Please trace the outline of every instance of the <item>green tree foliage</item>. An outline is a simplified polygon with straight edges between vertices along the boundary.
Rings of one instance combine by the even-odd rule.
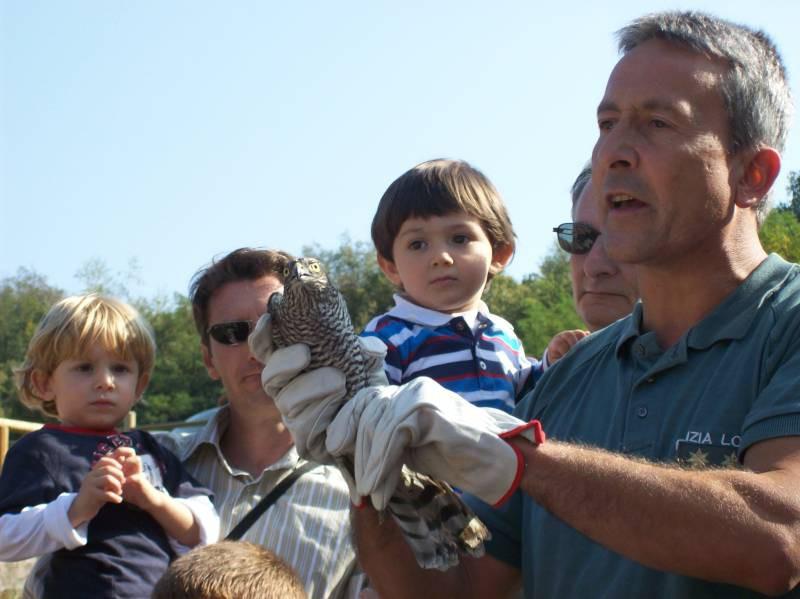
[[[501,316],[510,322],[524,345],[527,354],[540,357],[553,335],[564,330],[584,327],[573,306],[571,287],[569,256],[554,245],[541,264],[540,273],[526,276],[520,284],[504,274],[496,277],[483,297],[492,312]]]
[[[791,208],[783,206],[772,210],[759,231],[759,235],[764,249],[768,252],[774,252],[791,262],[800,262],[800,222]]]
[[[172,302],[152,301],[137,306],[153,327],[158,348],[153,376],[142,401],[136,408],[138,423],[162,422],[182,420],[192,414],[216,405],[222,391],[220,384],[210,379],[202,362],[199,336],[195,330],[189,299],[176,293]]]
[[[0,281],[0,415],[13,418],[42,421],[39,413],[31,411],[18,401],[13,373],[13,369],[20,366],[23,362],[28,343],[38,323],[51,305],[63,297],[63,291],[47,284],[43,277],[29,270],[20,268],[15,276]]]
[[[789,208],[799,222],[800,220],[800,171],[789,172],[789,183],[787,186],[787,192],[789,196]]]
[[[302,250],[304,255],[318,258],[322,263],[330,279],[339,289],[345,298],[354,328],[359,331],[375,316],[386,311],[393,305],[392,296],[395,287],[384,276],[377,263],[375,251],[371,244],[363,242],[353,242],[345,236],[336,250],[325,250],[318,245],[306,246]]]

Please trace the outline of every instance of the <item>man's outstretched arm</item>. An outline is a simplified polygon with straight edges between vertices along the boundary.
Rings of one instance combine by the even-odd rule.
[[[378,592],[381,599],[399,599],[403,598],[418,599],[422,597],[451,597],[466,598],[505,597],[520,586],[520,576],[518,570],[488,555],[478,559],[462,556],[460,564],[446,571],[421,569],[391,516],[387,515],[381,522],[377,511],[370,507],[351,509],[359,563],[369,577],[370,583]]]
[[[738,585],[771,595],[787,593],[800,581],[800,437],[787,437],[760,442],[747,451],[744,464],[747,469],[687,470],[639,461],[605,451],[556,442],[535,446],[524,440],[512,441],[525,457],[526,470],[521,483],[522,490],[546,509],[593,540],[646,566],[702,579]]]

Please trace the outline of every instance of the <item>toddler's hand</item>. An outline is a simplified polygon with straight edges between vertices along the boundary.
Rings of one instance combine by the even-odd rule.
[[[92,469],[85,477],[78,493],[67,513],[70,522],[75,529],[85,522],[92,519],[106,502],[117,503],[122,503],[122,488],[124,477],[121,464],[111,456],[105,456],[96,462]]]
[[[122,499],[146,511],[150,510],[157,501],[159,492],[153,487],[143,470],[141,459],[136,454],[134,449],[130,447],[119,447],[109,455],[117,460],[121,465],[124,478],[122,482]]]
[[[588,331],[575,329],[577,330],[569,330],[560,332],[552,338],[546,350],[549,364],[552,365],[562,357],[580,340],[589,335]]]

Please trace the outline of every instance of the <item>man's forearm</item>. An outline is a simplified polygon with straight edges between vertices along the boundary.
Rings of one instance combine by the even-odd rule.
[[[525,441],[514,441],[526,459],[526,470],[522,483],[523,490],[546,509],[595,541],[649,567],[713,581],[727,582],[768,593],[785,591],[797,582],[798,549],[787,550],[787,545],[800,540],[800,500],[782,484],[782,473],[759,474],[735,469],[692,471],[638,461],[604,451],[555,442],[536,447]]]

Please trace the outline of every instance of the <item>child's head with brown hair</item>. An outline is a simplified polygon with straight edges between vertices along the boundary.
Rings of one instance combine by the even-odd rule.
[[[137,398],[144,389],[153,370],[156,346],[153,332],[147,322],[132,306],[115,299],[92,293],[68,297],[56,303],[41,320],[28,346],[24,363],[16,372],[18,389],[22,403],[49,416],[59,417],[55,397],[48,391],[43,391],[60,365],[69,360],[79,361],[87,357],[97,347],[122,361],[134,362],[137,366],[136,383]],[[86,370],[86,365],[77,365],[82,368]]]
[[[508,264],[515,250],[515,234],[503,200],[492,184],[481,172],[464,161],[437,159],[419,164],[402,175],[391,184],[382,197],[372,223],[371,231],[381,269],[412,301],[426,307],[446,312],[452,312],[475,304],[475,295],[479,299],[488,281]],[[462,275],[462,270],[468,274],[468,285]]]
[[[283,561],[270,551],[261,546],[249,542],[231,541],[223,541],[195,549],[175,560],[155,586],[151,599],[305,599],[307,595],[296,573]]]

